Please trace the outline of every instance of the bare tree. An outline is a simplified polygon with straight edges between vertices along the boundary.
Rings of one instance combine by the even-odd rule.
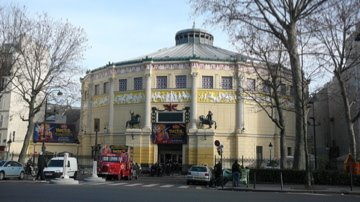
[[[22,149],[19,156],[19,161],[24,163],[30,140],[33,135],[35,122],[34,117],[40,110],[44,103],[54,98],[52,94],[59,91],[63,93],[65,98],[73,98],[80,94],[78,90],[74,91],[74,89],[78,89],[78,77],[82,71],[77,63],[83,58],[82,54],[86,47],[87,40],[83,29],[75,27],[68,22],[57,21],[52,19],[45,14],[40,14],[33,18],[28,18],[23,21],[25,28],[21,36],[21,40],[18,46],[16,53],[20,57],[16,64],[18,69],[18,75],[12,80],[12,85],[14,89],[14,93],[17,93],[27,105],[28,112],[21,117],[23,121],[28,121],[28,126]]]
[[[11,8],[4,7],[0,7],[0,98],[7,92],[11,91],[11,83],[14,78],[18,73],[18,69],[16,65],[15,65],[19,58],[19,54],[14,54],[17,50],[21,38],[21,34],[25,27],[24,27],[23,23],[26,18],[22,10],[16,7],[9,7]]]
[[[349,139],[349,149],[355,160],[358,158],[356,135],[354,129],[354,123],[359,119],[360,115],[359,100],[358,95],[352,95],[350,91],[354,90],[352,83],[357,80],[354,69],[359,67],[360,63],[360,56],[358,52],[360,45],[359,46],[360,36],[359,34],[360,30],[360,2],[356,0],[343,1],[341,0],[328,0],[325,5],[327,9],[320,12],[309,21],[308,25],[317,28],[315,34],[320,43],[317,47],[321,51],[318,55],[321,63],[333,74],[339,89],[345,116],[346,128]]]
[[[285,68],[288,58],[285,49],[279,40],[272,35],[257,32],[256,30],[251,27],[247,27],[247,31],[246,35],[250,35],[252,37],[247,37],[242,34],[236,36],[243,45],[243,53],[249,53],[248,57],[253,58],[252,63],[252,69],[248,69],[248,73],[257,75],[258,85],[255,91],[247,89],[247,86],[244,86],[243,93],[249,98],[254,101],[276,126],[279,130],[280,140],[280,168],[283,169],[286,161],[285,145],[285,136],[286,128],[284,111],[294,111],[291,104],[293,101],[286,91],[286,84],[291,83],[291,74],[290,70]]]
[[[216,24],[222,23],[225,29],[231,33],[246,32],[243,25],[250,25],[259,32],[271,34],[279,40],[288,52],[293,81],[296,121],[296,145],[294,157],[294,163],[293,167],[296,169],[304,168],[305,163],[304,152],[302,152],[304,145],[304,107],[303,92],[303,76],[298,49],[299,48],[298,41],[298,27],[300,22],[315,12],[325,0],[284,0],[264,1],[256,0],[252,1],[244,0],[224,0],[220,1],[208,0],[193,0],[192,2],[196,12],[201,14],[210,13],[209,22]]]

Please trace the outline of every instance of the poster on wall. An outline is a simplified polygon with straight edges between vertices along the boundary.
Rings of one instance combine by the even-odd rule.
[[[75,125],[64,124],[46,123],[36,123],[35,125],[33,138],[34,142],[41,142],[64,143],[76,143]]]
[[[151,133],[152,142],[156,144],[186,144],[186,125],[177,123],[178,124],[162,123],[154,123],[152,126],[152,135]]]

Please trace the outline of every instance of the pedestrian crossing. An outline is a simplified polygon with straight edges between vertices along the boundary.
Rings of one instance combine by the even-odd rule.
[[[205,189],[208,187],[200,186],[183,185],[169,184],[162,184],[152,183],[148,184],[144,183],[136,183],[118,182],[105,182],[103,183],[80,183],[80,185],[87,186],[110,186],[117,187],[115,186],[133,187],[137,187],[152,188],[156,187],[163,188],[173,188],[186,189],[190,188],[201,189]]]

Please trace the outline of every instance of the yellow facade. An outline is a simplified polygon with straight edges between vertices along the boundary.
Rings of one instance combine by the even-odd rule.
[[[247,158],[258,159],[257,148],[261,147],[261,158],[266,159],[269,155],[269,142],[273,145],[272,158],[277,160],[280,156],[279,145],[280,139],[278,130],[275,125],[261,109],[249,98],[244,93],[239,94],[245,85],[246,78],[256,78],[254,72],[248,71],[249,67],[243,60],[217,60],[193,58],[163,59],[159,60],[152,58],[144,58],[137,61],[112,64],[89,72],[82,80],[82,100],[81,113],[80,155],[91,155],[91,147],[95,142],[94,119],[100,119],[100,126],[97,135],[99,144],[114,144],[125,145],[133,147],[133,160],[142,164],[153,164],[171,155],[180,157],[183,166],[198,164],[214,165],[215,161],[218,156],[214,141],[219,140],[223,146],[223,158],[232,159]],[[186,107],[190,107],[191,118],[189,123],[186,123],[186,143],[172,147],[168,145],[162,145],[154,144],[151,139],[152,127],[150,109],[154,107],[158,110],[163,110],[166,104],[177,104],[177,110],[182,110]],[[286,148],[290,151],[294,151],[294,114],[286,111]],[[200,126],[198,117],[202,115],[206,116],[209,110],[213,113],[213,118],[216,122],[217,128],[208,129],[208,125]],[[124,127],[130,119],[130,111],[141,116],[140,124],[133,129]],[[181,88],[177,87],[177,76],[186,76],[186,85]],[[212,88],[204,88],[204,77],[212,79]],[[166,88],[158,88],[159,77],[166,78]],[[136,89],[135,78],[142,78],[142,89]],[[224,77],[231,81],[231,88],[223,88]],[[120,80],[126,80],[126,89],[120,89]]]

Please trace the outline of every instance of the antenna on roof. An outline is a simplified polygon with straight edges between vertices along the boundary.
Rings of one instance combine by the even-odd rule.
[[[195,27],[195,21],[193,21],[193,30]]]

